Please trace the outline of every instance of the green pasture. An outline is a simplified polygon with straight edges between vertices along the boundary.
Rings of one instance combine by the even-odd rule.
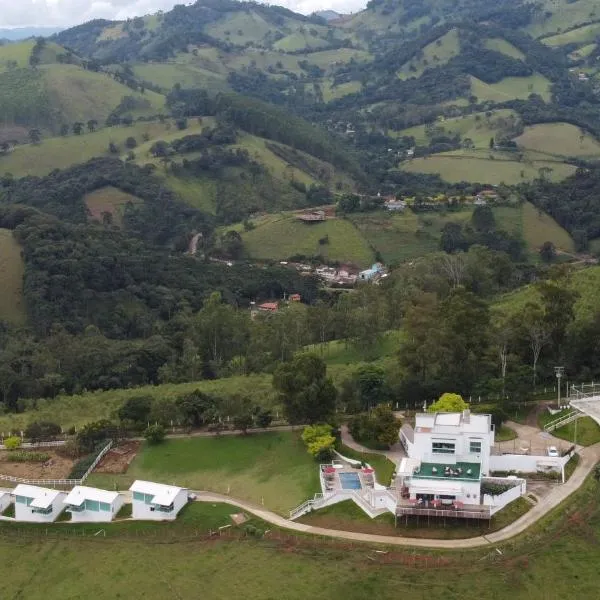
[[[23,287],[24,265],[21,255],[21,249],[14,237],[12,231],[5,229],[0,229],[0,279],[2,283],[0,297],[0,321],[4,320],[14,324],[24,324],[27,318],[23,294]]]
[[[597,157],[600,153],[600,144],[593,135],[576,126],[566,123],[547,123],[526,127],[524,133],[515,140],[518,145],[526,149],[552,155],[570,157]]]
[[[485,48],[504,54],[508,56],[517,60],[522,60],[526,57],[520,50],[506,40],[502,38],[487,38],[484,43]]]
[[[413,77],[419,77],[427,68],[441,66],[447,63],[460,53],[460,43],[458,30],[452,29],[437,40],[427,45],[422,51],[422,58],[415,57],[405,64],[397,73],[398,77],[402,79],[407,79]]]
[[[543,76],[538,73],[528,77],[509,77],[504,79],[497,83],[492,84],[488,84],[472,76],[470,77],[471,81],[471,94],[477,98],[479,102],[489,101],[494,102],[504,102],[515,99],[527,99],[530,94],[538,94],[546,101],[551,100],[550,86],[551,88],[551,82]]]

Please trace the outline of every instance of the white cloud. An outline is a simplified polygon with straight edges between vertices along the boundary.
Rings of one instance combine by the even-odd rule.
[[[0,28],[38,26],[50,27],[69,26],[82,23],[95,18],[120,19],[153,13],[159,10],[169,10],[176,4],[185,3],[181,0],[0,0]],[[367,0],[278,0],[269,4],[279,4],[298,12],[308,14],[318,10],[331,9],[343,13],[354,12],[364,7]]]

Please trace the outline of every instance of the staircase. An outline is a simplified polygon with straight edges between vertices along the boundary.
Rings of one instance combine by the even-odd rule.
[[[544,431],[549,433],[582,417],[586,415],[577,410],[573,410],[573,411],[554,420],[550,422],[544,426]]]

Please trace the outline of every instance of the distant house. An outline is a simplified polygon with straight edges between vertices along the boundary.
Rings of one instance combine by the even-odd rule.
[[[174,520],[181,509],[184,507],[188,500],[188,489],[140,480],[136,480],[129,489],[132,493],[132,515],[134,519],[149,520]]]
[[[257,306],[257,310],[261,312],[268,313],[274,313],[278,311],[279,307],[278,303],[276,302],[266,302]]]
[[[374,263],[371,268],[360,272],[357,278],[362,281],[372,281],[377,278],[381,277],[385,272],[384,266],[380,263]]]
[[[15,519],[19,521],[34,522],[51,522],[55,521],[64,508],[63,501],[66,495],[65,493],[57,490],[23,484],[19,484],[13,491],[15,498]]]
[[[71,520],[74,522],[111,522],[124,504],[124,497],[117,492],[113,492],[84,486],[75,486],[67,496],[64,501],[67,511],[71,513]]]
[[[296,293],[297,294],[291,294],[289,297],[289,302],[301,302],[301,295]]]
[[[317,222],[322,222],[326,220],[326,213],[322,209],[317,211],[313,211],[308,213],[304,213],[297,216],[298,219],[303,222],[309,224]]]
[[[394,200],[387,200],[385,203],[385,207],[388,211],[393,212],[404,211],[407,206],[406,201],[393,199]]]
[[[478,205],[485,205],[489,202],[497,201],[498,197],[498,193],[496,191],[487,189],[489,190],[483,190],[478,193],[473,204]]]

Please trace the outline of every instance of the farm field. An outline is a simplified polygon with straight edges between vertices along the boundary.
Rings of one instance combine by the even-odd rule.
[[[103,216],[106,212],[111,215],[112,223],[121,227],[125,208],[128,203],[137,204],[143,201],[139,198],[129,194],[111,186],[108,186],[87,194],[84,198],[85,203],[90,215],[90,219],[101,222],[103,222]]]
[[[517,60],[521,60],[525,58],[525,55],[517,48],[506,40],[502,38],[490,38],[485,40],[484,45],[487,49],[499,52]]]
[[[331,219],[324,222],[309,224],[302,223],[293,215],[280,214],[271,216],[257,223],[253,230],[241,233],[245,250],[249,258],[283,260],[298,254],[309,256],[323,255],[332,261],[351,262],[363,267],[371,264],[374,259],[373,253],[359,232],[350,221],[343,219]],[[328,243],[319,243],[327,237]]]
[[[0,280],[2,284],[2,292],[0,296],[0,319],[19,325],[25,323],[27,317],[23,297],[23,286],[24,266],[21,254],[21,248],[13,236],[12,230],[0,229]]]
[[[488,84],[472,76],[471,77],[471,93],[478,98],[478,102],[488,101],[499,102],[503,102],[514,99],[525,99],[532,93],[538,94],[546,101],[550,101],[551,97],[550,90],[551,82],[540,74],[535,74],[529,77],[509,77],[504,79],[497,83],[492,84]]]
[[[482,153],[478,155],[474,152],[462,151],[454,151],[416,159],[401,164],[401,169],[411,172],[438,174],[445,180],[452,183],[467,181],[494,184],[511,184],[529,181],[540,177],[540,168],[547,168],[552,169],[548,177],[553,181],[559,181],[567,177],[575,172],[575,166],[556,161],[537,160],[530,162],[523,162],[507,159],[505,154],[493,153],[494,159],[489,159],[489,153]]]
[[[525,30],[532,36],[537,37],[563,31],[574,26],[588,22],[594,18],[598,18],[596,0],[579,0],[576,2],[570,2],[567,0],[542,0],[539,7],[543,14],[548,13],[545,19],[534,19],[530,25]]]
[[[531,150],[552,155],[585,157],[598,156],[600,152],[600,143],[590,134],[573,125],[566,123],[537,124],[526,128],[523,134],[514,140],[520,147]]]
[[[600,23],[593,23],[595,24],[586,25],[563,33],[548,37],[543,38],[541,41],[545,44],[551,47],[557,47],[572,44],[584,44],[595,41],[600,31]]]
[[[414,77],[420,77],[427,67],[441,66],[447,63],[460,53],[459,35],[457,29],[452,29],[437,40],[429,44],[423,48],[421,58],[414,57],[401,68],[397,74],[400,79],[408,79]]]
[[[484,113],[477,113],[460,117],[446,119],[435,124],[433,130],[442,129],[448,134],[453,135],[459,134],[463,140],[467,138],[471,139],[477,148],[489,148],[490,137],[500,136],[507,130],[512,131],[521,119],[516,112],[510,109],[497,109]],[[418,144],[428,144],[427,127],[422,125],[405,129],[395,134],[401,136],[413,136]]]
[[[209,87],[212,89],[220,91],[225,91],[230,89],[224,74],[190,64],[168,63],[150,63],[137,65],[133,68],[135,75],[144,81],[151,82],[158,86],[164,90],[170,90],[178,83],[196,87]]]
[[[319,491],[318,464],[308,453],[299,432],[281,432],[202,438],[168,439],[162,444],[155,446],[144,445],[124,475],[93,474],[88,480],[88,484],[111,489],[125,489],[136,479],[141,479],[171,483],[195,490],[207,490],[226,494],[261,505],[284,515]]]

